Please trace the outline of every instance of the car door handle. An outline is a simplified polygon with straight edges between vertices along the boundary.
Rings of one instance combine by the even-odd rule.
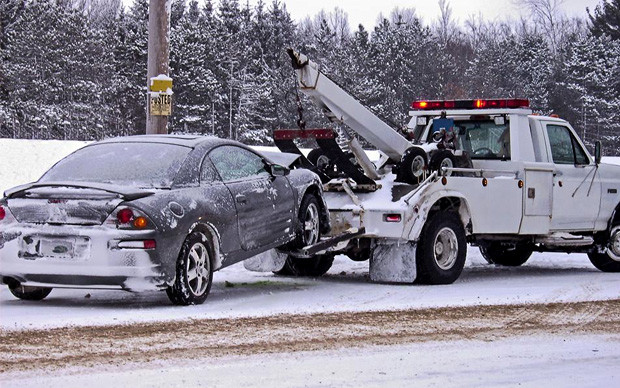
[[[243,195],[237,195],[236,197],[236,201],[241,204],[246,204],[247,202],[247,197]]]

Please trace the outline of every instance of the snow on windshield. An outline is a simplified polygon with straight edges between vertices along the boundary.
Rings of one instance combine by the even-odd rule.
[[[63,159],[54,166],[41,178],[39,182],[70,181],[108,183],[127,186],[157,188],[170,187],[174,178],[182,163],[190,152],[191,148],[171,144],[149,143],[106,143],[92,145],[79,150]]]

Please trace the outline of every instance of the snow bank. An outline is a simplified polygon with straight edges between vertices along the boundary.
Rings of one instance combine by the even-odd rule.
[[[43,173],[59,160],[70,153],[88,144],[90,142],[78,141],[40,140],[8,139],[0,139],[0,194],[12,187],[38,180]]]

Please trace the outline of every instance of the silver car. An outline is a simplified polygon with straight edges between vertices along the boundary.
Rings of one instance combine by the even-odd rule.
[[[133,291],[164,289],[173,303],[182,305],[203,303],[209,292],[214,271],[277,247],[292,250],[316,243],[321,235],[329,230],[329,218],[322,195],[322,185],[317,175],[306,169],[292,169],[275,162],[274,156],[259,153],[237,142],[212,137],[192,136],[148,135],[111,139],[91,144],[62,159],[36,182],[8,190],[0,201],[0,278],[17,298],[37,301],[46,297],[54,287],[118,289]],[[282,153],[279,158],[291,163],[296,158]]]

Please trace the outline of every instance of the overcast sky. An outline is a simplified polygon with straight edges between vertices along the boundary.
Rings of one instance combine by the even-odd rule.
[[[283,0],[291,16],[296,20],[300,20],[308,16],[313,16],[322,9],[329,11],[339,7],[348,13],[350,25],[355,28],[361,22],[368,30],[375,26],[378,15],[383,12],[386,17],[394,7],[409,8],[415,8],[418,16],[428,23],[436,19],[439,13],[438,0]],[[517,19],[521,14],[519,9],[512,0],[452,0],[448,2],[452,8],[455,19],[462,23],[471,15],[482,14],[485,19],[494,20]],[[586,6],[592,9],[603,0],[565,0],[563,7],[565,13],[571,16],[575,15],[586,16]],[[271,0],[264,0],[267,5],[271,4]],[[250,0],[251,5],[257,1]],[[239,2],[244,5],[245,0]]]

